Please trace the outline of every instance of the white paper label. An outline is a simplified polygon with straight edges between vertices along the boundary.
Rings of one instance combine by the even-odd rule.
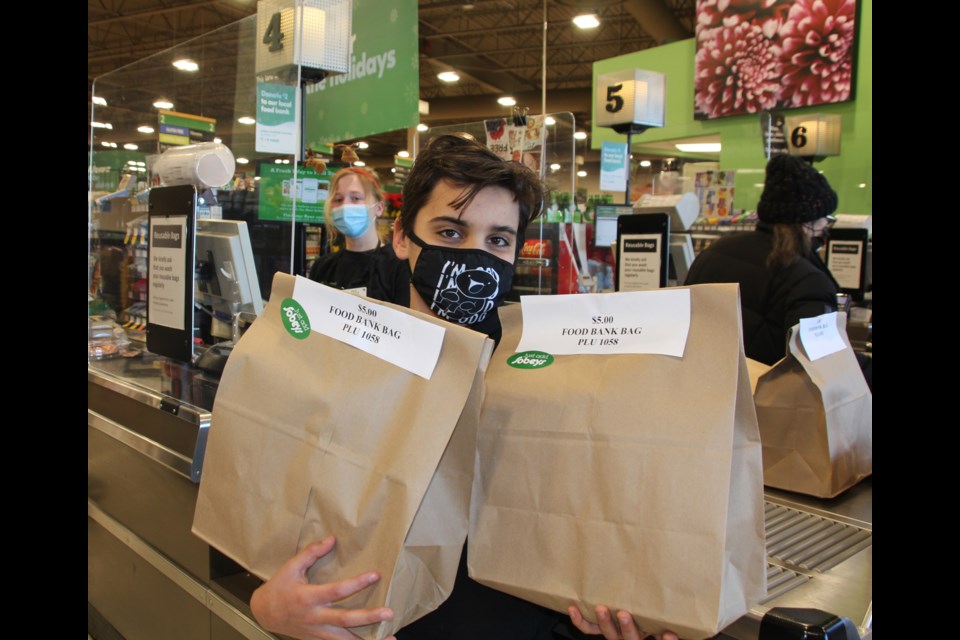
[[[657,289],[660,285],[661,279],[661,259],[660,250],[661,234],[621,234],[618,256],[618,287],[620,292],[628,292]]]
[[[437,363],[445,334],[445,328],[331,287],[297,276],[292,297],[303,307],[309,319],[311,330],[348,344],[429,380]]]
[[[150,255],[148,299],[147,311],[149,323],[180,330],[185,328],[184,323],[187,285],[193,286],[192,274],[188,277],[184,271],[186,262],[186,216],[150,217]]]
[[[831,240],[827,267],[842,289],[856,289],[860,287],[862,253],[863,243],[855,241],[848,241]]]
[[[536,296],[521,296],[523,330],[516,352],[541,351],[554,355],[599,354],[656,354],[682,357],[690,327],[690,289],[659,289],[650,291],[568,295]]]
[[[799,338],[809,360],[813,361],[846,348],[846,345],[839,334],[837,323],[838,312],[834,312],[811,318],[801,318],[799,322],[800,334]]]

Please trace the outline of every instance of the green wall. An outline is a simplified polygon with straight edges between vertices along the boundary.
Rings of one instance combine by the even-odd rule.
[[[656,142],[717,134],[721,135],[720,169],[736,171],[735,208],[754,211],[761,192],[765,165],[759,115],[736,116],[712,120],[694,120],[694,64],[696,49],[695,38],[596,62],[593,69],[594,92],[599,75],[634,68],[657,71],[665,74],[667,100],[664,127],[651,129],[632,137],[634,151],[642,151],[644,142]],[[839,195],[838,213],[872,214],[872,0],[861,0],[859,9],[858,46],[855,77],[855,100],[839,104],[780,111],[785,114],[836,113],[842,116],[841,155],[815,163]],[[627,137],[608,128],[592,125],[591,147],[598,150],[604,141],[624,142]],[[655,154],[664,155],[664,150],[651,150]],[[668,154],[683,158],[681,152]]]

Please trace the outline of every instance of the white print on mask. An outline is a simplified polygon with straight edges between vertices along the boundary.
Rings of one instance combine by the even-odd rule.
[[[461,324],[474,324],[482,321],[494,306],[494,301],[499,295],[499,274],[492,268],[483,268],[467,269],[466,265],[448,260],[444,265],[436,286],[431,308],[440,317],[447,320],[453,320]]]

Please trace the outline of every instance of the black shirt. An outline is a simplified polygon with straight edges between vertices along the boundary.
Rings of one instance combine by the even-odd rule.
[[[395,635],[398,640],[554,640],[554,627],[566,620],[566,616],[543,607],[478,583],[469,577],[466,561],[467,557],[467,543],[465,543],[451,595],[434,611],[399,630]],[[490,313],[486,322],[468,327],[484,333],[498,344],[502,331],[498,313]]]
[[[350,289],[365,287],[367,297],[390,302],[409,307],[409,292],[410,273],[407,261],[398,259],[390,245],[382,245],[370,251],[357,252],[344,249],[318,258],[311,267],[309,274],[310,279],[335,288]]]

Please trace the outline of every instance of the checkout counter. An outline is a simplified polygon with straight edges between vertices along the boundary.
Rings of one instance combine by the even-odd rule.
[[[217,378],[194,367],[144,352],[136,356],[88,362],[88,630],[97,639],[261,640],[277,638],[257,625],[248,609],[249,597],[261,581],[191,533]],[[771,489],[765,491],[768,595],[760,604],[717,636],[717,640],[760,640],[760,622],[773,607],[812,608],[850,620],[862,639],[872,638],[872,478],[868,478],[836,498],[824,500]],[[825,636],[779,635],[782,639]]]

